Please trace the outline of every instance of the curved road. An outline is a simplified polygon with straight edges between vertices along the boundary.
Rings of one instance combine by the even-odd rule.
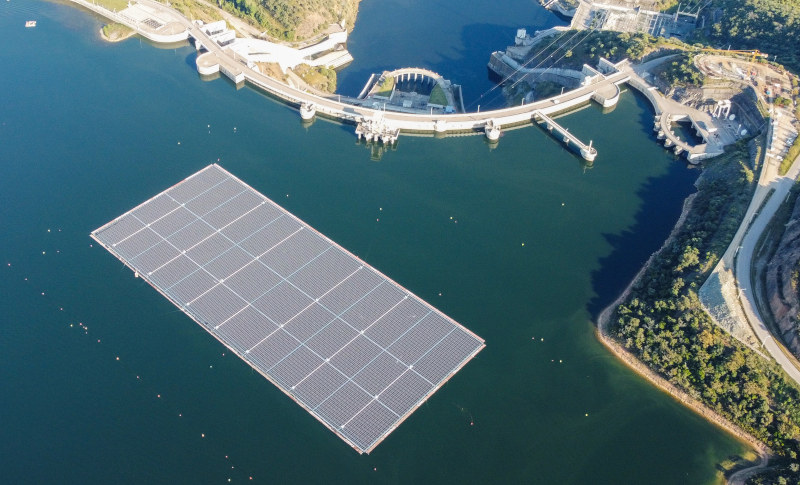
[[[753,200],[758,200],[757,194],[766,195],[769,190],[774,190],[768,201],[759,212],[756,204],[751,204],[743,223],[752,222],[738,245],[738,255],[735,259],[734,273],[739,289],[739,301],[749,323],[765,349],[794,381],[800,384],[800,372],[793,360],[785,354],[782,347],[775,340],[767,328],[756,304],[751,266],[753,256],[759,239],[768,224],[788,195],[800,171],[800,164],[796,158],[791,168],[785,176],[766,177],[769,181],[760,180]],[[780,161],[768,156],[761,173],[776,171]],[[731,245],[736,244],[736,237]]]
[[[380,117],[395,128],[432,132],[461,131],[483,128],[490,119],[502,125],[526,122],[532,122],[535,110],[547,114],[587,102],[595,92],[609,86],[618,85],[627,81],[632,71],[629,66],[613,74],[609,74],[602,80],[585,87],[581,87],[552,98],[518,106],[476,113],[438,114],[413,114],[378,110],[346,102],[350,98],[335,96],[323,97],[292,87],[249,68],[236,59],[232,53],[212,41],[199,26],[170,7],[152,0],[138,0],[138,3],[163,12],[167,16],[174,18],[186,28],[191,36],[217,57],[220,67],[233,74],[243,74],[249,82],[291,103],[299,104],[304,103],[313,104],[317,111],[348,121],[358,121]]]

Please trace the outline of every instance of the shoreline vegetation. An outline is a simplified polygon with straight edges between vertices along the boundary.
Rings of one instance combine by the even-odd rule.
[[[754,188],[754,172],[762,155],[763,135],[750,141],[749,147],[743,143],[704,164],[704,171],[696,183],[698,191],[686,198],[681,215],[663,246],[653,253],[620,296],[597,317],[597,335],[602,344],[627,366],[684,405],[755,449],[759,456],[758,463],[746,466],[742,463],[727,471],[729,483],[761,483],[761,479],[772,479],[775,472],[768,462],[778,461],[779,473],[795,477],[800,427],[800,391],[781,374],[780,370],[715,326],[698,302],[696,291],[716,264],[737,228]]]
[[[778,461],[778,472],[788,472],[796,480],[800,432],[800,390],[785,379],[778,369],[715,326],[699,304],[696,291],[719,259],[737,228],[754,188],[754,177],[763,149],[763,136],[752,140],[750,149],[743,142],[725,154],[708,161],[696,184],[698,191],[685,199],[680,217],[660,249],[653,253],[620,296],[600,313],[596,321],[598,339],[620,361],[685,406],[754,449],[758,460],[739,459],[729,468],[719,465],[729,483],[761,483],[765,479],[775,478],[775,467],[767,467],[772,460]],[[195,0],[179,0],[180,7],[202,10],[205,15],[215,17],[226,12],[265,29],[265,33],[285,41],[294,41],[318,35],[322,24],[331,21],[327,12],[299,11],[290,0],[220,0],[214,3]],[[661,72],[668,84],[695,85],[702,82],[692,70],[691,52],[695,46],[654,38],[644,35],[601,32],[579,52],[568,51],[566,64],[582,62],[600,56],[611,58],[622,57],[645,60],[655,51],[680,51],[684,56],[674,72]],[[101,29],[101,37],[108,42],[118,42],[135,35],[135,31],[118,24],[108,24]],[[352,30],[359,0],[339,0],[348,30]],[[318,87],[330,89],[331,78],[326,73],[306,73]],[[776,483],[787,483],[781,475]]]
[[[107,24],[102,27],[99,32],[101,38],[106,41],[111,43],[120,42],[136,35],[136,31],[124,25],[117,23],[110,23],[112,24]]]
[[[241,35],[269,38],[275,42],[288,43],[305,43],[322,37],[330,24],[341,23],[349,32],[353,29],[357,15],[360,0],[311,0],[303,2],[296,0],[173,0],[169,2],[165,0],[155,0],[167,4],[188,18],[211,22],[224,19]],[[97,4],[113,11],[120,11],[128,6],[128,0],[95,0]],[[120,38],[104,35],[103,39],[111,42],[120,41],[129,37]]]
[[[601,312],[597,318],[596,327],[596,334],[599,341],[619,360],[640,376],[647,380],[653,385],[669,395],[674,399],[708,421],[731,434],[754,449],[759,457],[758,463],[741,469],[737,473],[749,470],[765,468],[768,460],[772,454],[772,450],[754,436],[741,428],[683,390],[676,386],[654,371],[617,341],[609,330],[612,316],[616,313],[618,307],[628,299],[634,286],[642,283],[642,279],[658,254],[672,243],[690,212],[697,193],[692,193],[684,200],[682,211],[671,232],[660,248],[653,253],[643,265],[620,295]]]

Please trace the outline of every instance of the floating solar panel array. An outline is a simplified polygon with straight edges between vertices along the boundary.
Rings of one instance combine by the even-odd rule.
[[[235,353],[362,454],[372,450],[437,389],[485,346],[483,340],[336,244],[217,165],[211,165],[91,233],[92,237]]]

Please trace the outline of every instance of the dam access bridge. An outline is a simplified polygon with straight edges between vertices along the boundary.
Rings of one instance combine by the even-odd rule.
[[[223,74],[238,85],[246,83],[299,108],[302,118],[310,121],[316,114],[356,125],[356,132],[366,139],[386,143],[394,143],[400,134],[431,133],[440,135],[485,133],[491,141],[498,141],[502,129],[517,125],[530,124],[542,120],[545,127],[560,140],[591,163],[598,153],[595,148],[582,142],[551,118],[554,115],[577,107],[594,100],[607,109],[618,102],[622,84],[627,83],[644,94],[653,103],[657,113],[662,114],[669,111],[668,107],[635,72],[627,60],[616,63],[601,59],[596,69],[584,65],[585,78],[578,87],[554,97],[512,107],[472,113],[405,113],[378,109],[362,105],[363,100],[337,95],[321,95],[289,85],[260,72],[255,62],[235,51],[227,43],[218,43],[199,21],[191,21],[170,6],[151,0],[135,0],[126,10],[136,7],[141,14],[133,21],[129,15],[113,12],[86,0],[70,0],[75,3],[131,28],[146,38],[159,43],[173,43],[191,39],[206,52],[198,53],[196,65],[200,75]],[[676,147],[685,148],[671,130],[666,130],[663,135]],[[712,155],[686,149],[693,162]]]
[[[247,60],[237,56],[230,50],[211,41],[200,25],[193,24],[188,26],[190,36],[207,50],[197,57],[197,66],[200,74],[207,75],[222,73],[237,84],[247,83],[298,107],[303,119],[310,119],[317,114],[356,125],[356,133],[368,140],[393,143],[401,133],[431,133],[438,134],[489,133],[488,127],[493,134],[503,127],[534,123],[537,114],[551,115],[571,109],[594,100],[606,107],[615,106],[621,93],[620,85],[629,80],[631,71],[626,61],[615,64],[606,61],[605,73],[596,72],[593,81],[555,97],[517,106],[481,112],[465,113],[409,113],[379,109],[363,105],[363,100],[336,95],[324,96],[292,87],[266,75],[247,65]],[[567,145],[582,154],[590,154],[592,150],[581,150],[585,143]],[[567,132],[550,118],[550,124],[562,135]],[[588,161],[595,159],[593,155],[583,157]]]

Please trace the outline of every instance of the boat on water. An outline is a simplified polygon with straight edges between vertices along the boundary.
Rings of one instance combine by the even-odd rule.
[[[36,27],[37,22],[35,21],[37,20],[29,20],[25,22],[25,27],[28,28]]]

